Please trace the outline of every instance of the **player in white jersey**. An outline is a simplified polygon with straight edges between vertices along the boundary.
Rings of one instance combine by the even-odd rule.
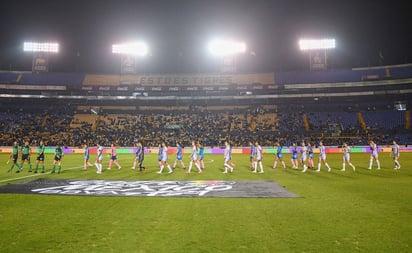
[[[380,169],[380,165],[378,151],[378,147],[376,143],[373,143],[375,142],[371,140],[369,143],[371,153],[370,157],[370,161],[368,169],[370,170],[372,169],[373,161],[374,159],[376,162],[378,167],[377,168],[379,171]]]
[[[393,158],[395,166],[394,168],[395,170],[399,170],[401,166],[398,160],[400,155],[400,148],[396,141],[395,140],[391,143],[393,144],[392,147],[391,155]]]
[[[189,165],[188,171],[185,173],[190,174],[191,172],[191,171],[193,163],[194,163],[198,170],[198,173],[202,173],[202,171],[200,167],[198,157],[197,150],[197,146],[195,142],[193,140],[192,143],[192,147],[191,156],[190,154],[191,159]]]
[[[355,167],[350,161],[350,147],[346,144],[348,143],[343,143],[342,148],[343,155],[343,159],[342,170],[340,171],[345,171],[345,168],[346,164],[347,164],[352,167],[352,168],[354,172],[356,168]]]
[[[168,149],[167,145],[163,142],[161,145],[162,149],[161,163],[160,170],[156,173],[160,173],[159,174],[163,172],[164,167],[166,167],[168,168],[168,172],[169,174],[173,172],[173,171],[168,161]]]
[[[232,158],[232,149],[228,141],[225,142],[224,159],[224,167],[225,169],[223,173],[228,173],[228,169],[230,169],[230,172],[234,172],[233,171],[235,164],[233,164],[231,160]]]
[[[97,145],[97,157],[95,163],[96,169],[97,167],[97,172],[95,173],[100,174],[102,173],[102,168],[103,152],[103,147],[98,144]]]
[[[307,163],[307,154],[308,152],[307,147],[304,141],[302,141],[301,146],[300,155],[301,153],[300,157],[300,161],[302,164],[303,168],[302,172],[306,172],[308,167],[306,163]]]
[[[259,173],[264,173],[262,161],[263,155],[262,151],[262,147],[260,146],[258,141],[256,141],[255,144],[255,148],[256,158],[254,162],[253,169],[255,170],[251,171],[255,173],[257,172],[257,166],[258,164],[260,169]]]
[[[315,171],[319,172],[321,168],[321,163],[326,164],[324,165],[328,168],[328,172],[332,171],[331,170],[331,168],[326,161],[326,150],[324,145],[323,147],[323,143],[321,140],[319,143],[319,154],[318,169]]]

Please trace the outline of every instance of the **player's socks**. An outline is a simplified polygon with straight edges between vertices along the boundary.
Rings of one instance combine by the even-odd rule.
[[[371,170],[372,168],[372,164],[373,160],[371,158],[370,161],[368,169]]]
[[[321,167],[321,164],[319,162],[317,172],[319,172]]]
[[[259,165],[260,169],[260,173],[263,173],[264,172],[262,163],[260,160]]]
[[[167,167],[169,171],[169,174],[173,172],[173,171],[169,164],[168,163]]]
[[[357,170],[356,169],[356,167],[351,163],[348,164],[352,167],[353,171]]]
[[[14,167],[14,163],[12,166],[11,164],[10,170],[9,168],[8,172],[12,172],[12,171]]]
[[[304,163],[302,172],[306,172],[307,171],[307,167]]]
[[[376,160],[378,167],[377,169],[380,170],[381,168],[380,169],[380,164],[379,160]]]
[[[40,173],[44,173],[45,171],[45,167],[46,166],[42,165],[42,172]]]
[[[53,165],[52,169],[51,174],[55,173],[55,165]]]
[[[61,170],[61,166],[58,166],[58,174],[60,174]]]
[[[30,163],[29,167],[29,171],[27,172],[32,172],[32,165]]]
[[[325,163],[326,167],[328,168],[328,172],[332,171],[331,170],[331,167],[327,164],[329,163]]]
[[[340,171],[345,171],[345,169],[346,163],[343,163],[342,166],[342,170]]]
[[[36,165],[35,169],[35,173],[39,172],[38,171],[38,165]]]

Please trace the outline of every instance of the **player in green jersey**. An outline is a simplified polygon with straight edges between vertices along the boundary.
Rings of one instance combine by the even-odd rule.
[[[51,172],[52,174],[56,172],[55,171],[56,163],[58,166],[58,174],[60,174],[61,170],[61,162],[63,155],[63,151],[60,145],[57,145],[55,151],[55,155],[53,163],[52,171]]]
[[[21,162],[20,166],[22,170],[25,160],[29,165],[29,171],[27,172],[32,172],[32,166],[30,160],[31,148],[28,141],[26,141],[24,145],[24,146],[21,147],[22,155]]]
[[[17,163],[19,151],[19,146],[17,141],[16,140],[13,144],[12,151],[10,154],[10,156],[9,160],[12,160],[13,163],[8,171],[8,172],[12,172],[12,171],[15,165],[19,169],[15,172],[18,173],[21,171],[21,168],[19,164]]]
[[[45,171],[44,160],[44,156],[45,146],[43,142],[44,141],[40,141],[38,148],[37,146],[37,151],[38,155],[36,161],[35,173],[39,172],[38,171],[39,164],[43,165],[42,166],[42,170],[41,173],[44,173]]]

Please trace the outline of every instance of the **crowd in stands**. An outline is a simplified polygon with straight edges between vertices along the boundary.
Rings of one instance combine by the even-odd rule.
[[[346,141],[350,145],[367,145],[370,138],[380,145],[386,145],[396,138],[400,144],[406,144],[412,142],[410,130],[405,130],[400,121],[391,119],[378,121],[372,128],[363,129],[356,119],[356,112],[328,114],[322,113],[307,113],[309,130],[303,121],[301,112],[278,112],[274,110],[265,110],[257,108],[225,110],[208,110],[203,107],[191,107],[187,110],[175,111],[162,111],[150,110],[127,112],[101,112],[97,114],[88,113],[89,121],[81,117],[85,112],[76,112],[76,108],[68,106],[54,110],[46,110],[39,112],[20,110],[11,110],[0,113],[0,146],[10,146],[16,140],[22,143],[27,139],[35,146],[41,139],[49,146],[61,145],[79,147],[84,143],[94,146],[98,143],[104,146],[108,146],[112,143],[121,146],[134,146],[138,140],[143,140],[146,146],[157,146],[160,142],[165,141],[173,147],[178,142],[187,147],[192,140],[201,140],[203,145],[213,147],[222,146],[225,140],[229,140],[233,146],[248,146],[250,141],[259,141],[262,146],[271,146],[279,140],[284,146],[291,146],[293,142],[299,143],[303,140],[310,141],[315,145],[322,139],[325,145],[337,146]],[[382,113],[386,117],[405,117],[395,113]],[[395,126],[386,124],[390,120],[397,122]],[[385,124],[379,125],[380,121]]]

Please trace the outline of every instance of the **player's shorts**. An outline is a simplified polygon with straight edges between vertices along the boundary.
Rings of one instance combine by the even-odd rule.
[[[202,160],[204,160],[204,155],[199,155],[199,159]]]
[[[297,154],[293,153],[292,155],[292,159],[297,159],[298,158],[298,154],[296,153]]]
[[[345,154],[344,153],[343,158],[345,161],[349,161],[350,159],[350,155],[349,154]]]
[[[38,155],[36,160],[39,161],[44,161],[44,154],[39,154],[41,155]]]
[[[61,161],[61,158],[63,157],[59,156],[55,156],[54,159],[54,161]]]
[[[25,161],[26,160],[30,162],[30,155],[28,154],[22,154],[22,159],[20,160]]]
[[[18,154],[12,156],[13,163],[16,163],[18,159]]]
[[[376,153],[371,153],[371,157],[377,159],[378,159],[378,154]]]
[[[137,157],[137,159],[138,163],[142,163],[144,161],[144,157],[142,156],[141,156]]]
[[[303,161],[303,162],[307,160],[307,158],[308,157],[305,156],[301,157],[301,161]]]
[[[276,156],[277,158],[281,159],[283,156],[283,154],[281,153],[277,153]]]
[[[319,158],[323,160],[326,160],[326,154],[320,154]]]
[[[89,161],[89,157],[90,159],[89,155],[85,156],[84,155],[84,160],[87,161]]]
[[[197,158],[198,158],[196,154],[192,155],[191,159],[193,160],[197,160]]]
[[[112,157],[111,155],[111,160],[117,160],[117,155],[113,155]]]
[[[177,157],[176,155],[176,160],[180,161],[184,158],[183,157],[182,155],[178,155]]]
[[[309,155],[310,156],[308,157],[313,159],[314,157],[314,153],[310,153]]]

